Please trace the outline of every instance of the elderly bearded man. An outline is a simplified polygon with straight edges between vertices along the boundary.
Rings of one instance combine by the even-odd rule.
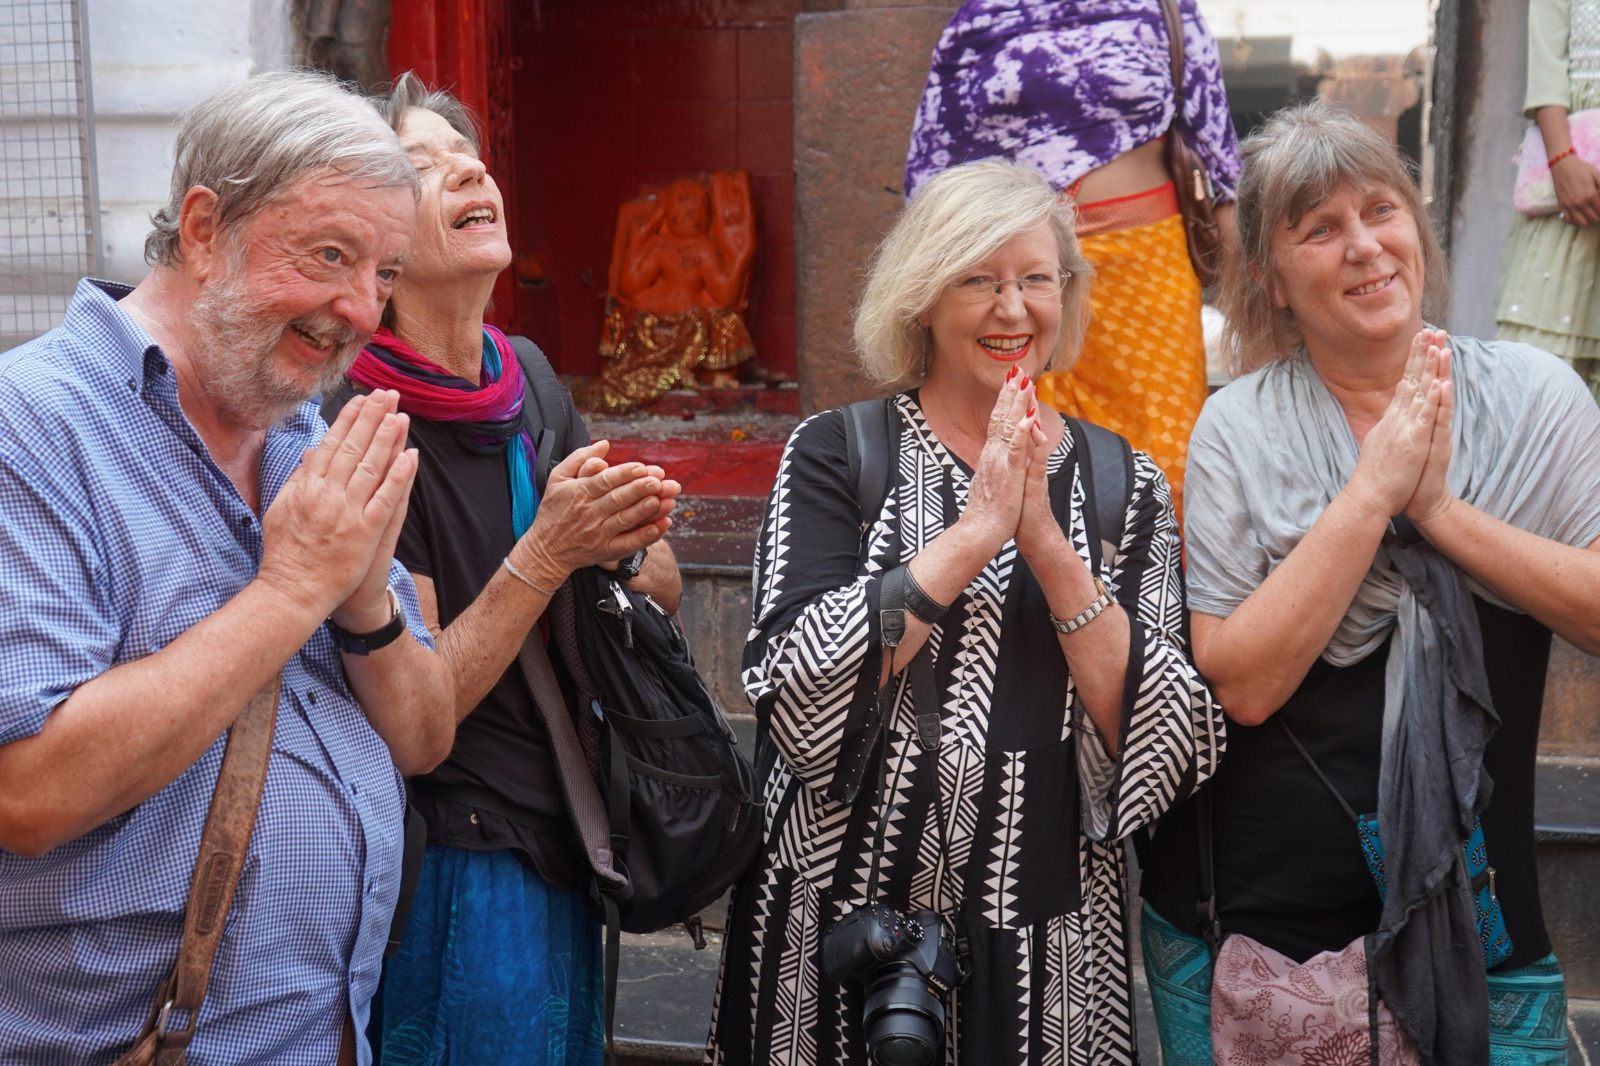
[[[222,91],[189,113],[178,136],[171,200],[156,216],[145,254],[155,269],[134,289],[84,280],[59,328],[0,357],[0,831],[0,1062],[109,1064],[129,1049],[177,955],[192,872],[228,729],[250,696],[282,674],[276,734],[257,822],[189,1050],[190,1064],[370,1062],[362,1033],[399,884],[404,774],[427,771],[447,754],[453,737],[452,683],[423,626],[411,578],[391,559],[417,464],[392,392],[353,403],[327,433],[312,398],[346,369],[376,326],[414,225],[417,177],[392,133],[368,104],[316,74],[268,74]]]

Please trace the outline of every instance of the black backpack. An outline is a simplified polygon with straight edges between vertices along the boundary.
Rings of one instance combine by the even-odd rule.
[[[576,732],[605,804],[613,869],[623,876],[623,887],[609,877],[597,878],[597,894],[608,911],[608,923],[626,932],[649,933],[683,921],[703,948],[696,915],[719,898],[750,864],[762,842],[752,767],[736,747],[736,737],[699,676],[678,621],[647,596],[618,581],[606,570],[592,566],[573,573],[547,611],[554,645],[575,689],[580,720]],[[569,396],[537,347],[523,337],[512,338],[537,417],[538,485],[542,493],[550,469],[568,453]]]
[[[716,901],[750,864],[761,843],[761,828],[752,768],[736,747],[736,738],[695,669],[680,627],[654,600],[630,590],[596,567],[576,573],[554,607],[554,641],[598,732],[597,771],[609,818],[615,862],[630,882],[629,890],[614,894],[619,928],[631,932],[652,932],[681,921],[688,925],[698,947],[704,946],[696,914]],[[577,604],[595,604],[599,609],[578,609]]]
[[[621,932],[648,933],[682,922],[700,950],[706,945],[698,916],[741,876],[760,850],[763,829],[752,766],[736,747],[736,737],[699,676],[679,623],[652,599],[624,585],[603,569],[589,566],[572,574],[547,609],[554,645],[576,693],[579,719],[574,733],[551,721],[555,761],[571,815],[593,870],[592,893],[604,911],[606,925],[604,1019],[608,1060],[615,1060],[612,1037]],[[542,492],[551,467],[568,453],[569,397],[541,352],[528,339],[517,337],[512,341],[527,384],[530,422],[537,414],[537,485]],[[542,644],[535,637],[518,657],[538,703],[558,699]],[[582,776],[585,768],[594,774],[598,797]]]

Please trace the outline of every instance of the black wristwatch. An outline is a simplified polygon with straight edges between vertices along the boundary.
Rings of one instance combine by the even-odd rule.
[[[355,634],[346,630],[329,618],[326,624],[333,642],[341,651],[358,656],[365,656],[390,644],[406,631],[406,618],[394,589],[391,585],[387,591],[392,613],[390,621],[378,629],[364,634]]]
[[[618,563],[615,570],[615,575],[622,580],[630,581],[638,577],[648,553],[648,548],[641,547],[637,552]]]

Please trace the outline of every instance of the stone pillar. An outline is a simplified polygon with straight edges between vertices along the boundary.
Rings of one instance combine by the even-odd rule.
[[[1441,139],[1438,128],[1429,135],[1448,158],[1435,162],[1449,177],[1430,191],[1444,199],[1447,216],[1447,250],[1452,262],[1452,298],[1446,321],[1449,328],[1466,336],[1494,337],[1493,300],[1502,248],[1512,213],[1511,197],[1516,171],[1512,161],[1522,140],[1526,122],[1522,114],[1526,77],[1527,4],[1496,3],[1491,0],[1447,0],[1461,24],[1459,40],[1445,39],[1436,29],[1435,97],[1432,103],[1437,124],[1441,113],[1448,116],[1450,128]],[[1438,95],[1437,82],[1446,80],[1454,96],[1442,100]]]
[[[879,0],[850,0],[842,9],[802,14],[796,18],[795,169],[798,370],[803,415],[870,395],[851,351],[850,316],[869,259],[903,202],[903,173],[912,121],[926,78],[931,51],[957,3],[921,4]]]
[[[1600,660],[1585,654],[1562,639],[1556,637],[1552,646],[1541,727],[1540,754],[1600,758]],[[1600,820],[1600,810],[1594,814]]]

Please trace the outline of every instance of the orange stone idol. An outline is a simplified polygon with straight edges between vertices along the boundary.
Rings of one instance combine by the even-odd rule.
[[[619,210],[609,277],[606,316],[599,349],[605,361],[601,374],[579,392],[580,404],[590,410],[625,411],[680,385],[729,387],[736,383],[734,368],[755,353],[743,316],[755,247],[755,225],[748,174],[741,170],[718,172],[706,182],[681,178],[660,191],[623,204]],[[709,375],[709,382],[702,381],[696,371]]]

